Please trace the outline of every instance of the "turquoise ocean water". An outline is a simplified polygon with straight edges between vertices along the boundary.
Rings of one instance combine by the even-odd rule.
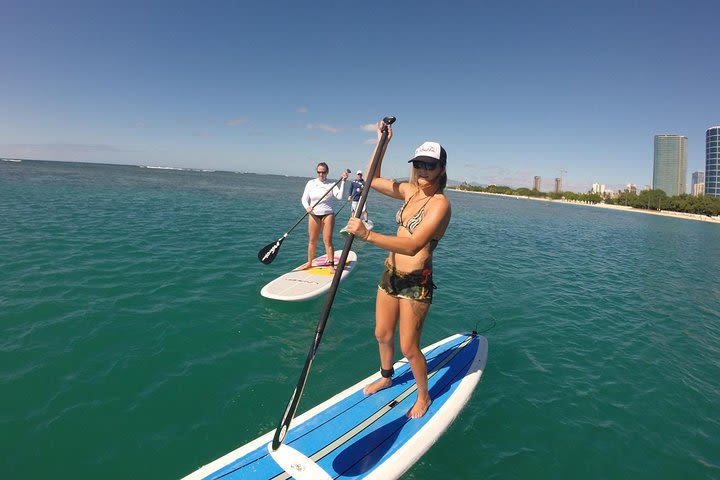
[[[260,298],[262,285],[304,261],[307,231],[303,223],[285,241],[276,262],[266,267],[255,258],[258,250],[285,232],[303,213],[298,199],[306,179],[248,174],[147,169],[138,167],[27,161],[0,163],[0,477],[10,479],[74,478],[141,479],[179,477],[274,428],[285,407],[304,362],[324,300],[289,305]],[[475,326],[489,338],[490,350],[486,371],[470,402],[444,436],[403,478],[412,479],[467,478],[720,479],[720,225],[586,207],[450,192],[454,217],[435,257],[436,298],[424,329],[423,346]],[[357,242],[358,270],[341,286],[299,410],[303,412],[378,369],[373,329],[374,294],[384,255],[381,250]],[[372,192],[367,203],[377,232],[394,232],[393,213],[399,205]]]

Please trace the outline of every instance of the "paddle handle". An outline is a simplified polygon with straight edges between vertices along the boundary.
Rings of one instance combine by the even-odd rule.
[[[348,235],[339,260],[324,307],[315,331],[313,342],[309,351],[299,379],[284,413],[276,429],[271,445],[273,451],[277,450],[283,442],[286,436],[296,412],[314,359],[320,344],[348,256],[354,239],[354,235]],[[387,126],[392,124],[396,120],[392,115],[383,119],[384,126],[370,169],[367,182],[371,184],[378,163],[384,153],[388,138],[388,131]],[[360,213],[369,189],[364,189],[356,214]]]

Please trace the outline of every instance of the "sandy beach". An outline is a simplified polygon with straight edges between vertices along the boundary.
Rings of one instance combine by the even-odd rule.
[[[720,217],[709,217],[704,215],[662,210],[653,210],[639,209],[627,206],[607,204],[601,203],[595,204],[583,202],[564,200],[556,200],[545,198],[532,197],[515,195],[511,195],[483,192],[453,189],[455,191],[466,193],[505,197],[526,200],[530,200],[557,203],[571,205],[609,209],[627,211],[645,214],[662,216],[688,220],[700,221],[720,224]]]

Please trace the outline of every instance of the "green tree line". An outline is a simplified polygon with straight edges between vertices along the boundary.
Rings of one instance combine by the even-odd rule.
[[[490,185],[486,187],[474,186],[465,183],[452,188],[463,190],[499,194],[553,199],[555,200],[562,199],[593,204],[600,203],[623,205],[640,209],[663,210],[714,216],[720,215],[720,199],[707,196],[700,196],[682,195],[669,197],[663,190],[647,190],[637,193],[626,190],[613,197],[607,194],[603,195],[595,193],[579,193],[571,192],[549,193],[523,188],[513,189],[507,186]]]

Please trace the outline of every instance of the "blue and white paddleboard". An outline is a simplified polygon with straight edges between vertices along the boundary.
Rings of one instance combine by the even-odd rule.
[[[274,452],[270,447],[274,432],[270,432],[188,475],[185,479],[272,479],[323,480],[340,478],[388,480],[397,478],[413,465],[435,442],[455,418],[469,399],[482,374],[487,360],[488,344],[485,338],[476,334],[457,334],[423,349],[427,359],[429,388],[432,402],[426,414],[420,419],[408,419],[406,413],[416,401],[416,385],[406,358],[395,364],[394,386],[367,397],[362,392],[364,385],[381,378],[378,372],[296,418],[287,434],[284,443]]]

